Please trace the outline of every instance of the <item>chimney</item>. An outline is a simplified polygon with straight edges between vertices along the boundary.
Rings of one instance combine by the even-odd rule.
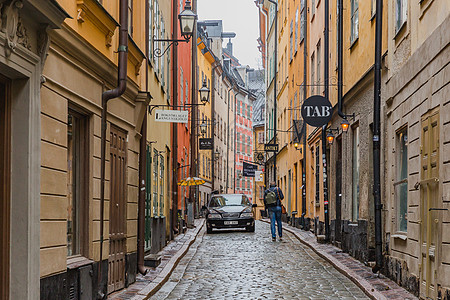
[[[233,54],[233,46],[231,40],[231,38],[230,38],[227,44],[227,48],[226,46],[228,53],[229,51],[231,57]]]

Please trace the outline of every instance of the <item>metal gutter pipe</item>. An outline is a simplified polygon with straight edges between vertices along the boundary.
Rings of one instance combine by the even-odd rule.
[[[273,0],[267,0],[272,3],[276,5],[275,14],[275,26],[274,31],[275,29],[274,36],[275,45],[274,58],[275,63],[274,66],[274,72],[275,76],[274,81],[274,142],[276,145],[277,141],[277,120],[278,122],[277,115],[277,76],[278,78],[277,69],[277,62],[278,40],[277,35],[278,27],[278,5],[277,1]],[[277,152],[274,152],[274,166],[273,181],[276,182],[277,180],[277,160],[276,162],[277,156]]]
[[[306,150],[306,146],[307,126],[306,122],[303,122],[303,129],[304,133],[303,140],[303,152],[302,175],[302,210],[301,221],[303,226],[303,230],[306,230],[307,227],[305,223],[306,207]],[[307,97],[307,63],[308,59],[307,48],[307,16],[308,8],[307,1],[305,1],[304,16],[305,21],[304,26],[304,40],[303,44],[304,48],[303,82],[304,102]]]
[[[191,103],[193,104],[191,114],[191,145],[190,176],[194,177],[198,176],[197,172],[200,161],[197,158],[198,154],[197,141],[197,135],[198,129],[197,120],[198,108],[197,104],[198,102],[197,71],[197,23],[198,22],[194,21],[194,29],[192,37],[191,50],[192,59],[191,62]],[[189,191],[190,195],[189,201],[192,202],[194,201],[193,208],[193,216],[195,217],[196,210],[195,199],[196,192],[199,186],[191,186]],[[192,9],[195,14],[197,13],[197,0],[192,1]]]
[[[337,44],[338,50],[338,115],[342,118],[346,119],[346,117],[342,110],[343,106],[342,96],[343,92],[343,0],[337,0],[338,10],[338,46]]]
[[[103,299],[106,294],[102,287],[102,260],[103,252],[104,232],[103,228],[104,222],[105,171],[106,153],[106,140],[107,118],[107,104],[109,100],[119,97],[126,91],[127,70],[128,48],[128,0],[120,0],[120,4],[119,20],[120,24],[119,35],[118,60],[118,80],[117,87],[111,90],[108,90],[102,93],[101,134],[101,175],[100,198],[100,254],[98,274],[98,290],[97,299]]]
[[[178,134],[178,123],[172,123],[172,143],[173,151],[172,162],[173,166],[172,187],[172,229],[175,235],[179,232],[177,227],[178,213],[178,187],[177,183],[178,159],[178,146],[177,142]],[[172,73],[172,105],[176,106],[178,102],[178,47],[176,42],[173,45],[172,56],[173,66]],[[178,20],[177,16],[178,8],[178,0],[172,0],[172,39],[178,39]]]
[[[327,167],[327,139],[326,137],[327,125],[322,126],[322,147],[323,169],[323,182],[324,204],[324,210],[325,232],[325,240],[329,241],[330,236],[329,213],[328,184]],[[326,99],[329,99],[329,0],[326,0],[324,4],[324,13],[325,17],[324,28],[324,74],[325,96]]]
[[[374,102],[373,125],[373,167],[374,185],[373,189],[375,216],[375,247],[376,265],[371,269],[374,273],[378,272],[382,267],[383,262],[382,251],[382,233],[381,212],[382,206],[381,201],[380,168],[381,158],[380,160],[381,128],[380,120],[381,108],[381,79],[382,35],[382,0],[376,0],[376,17],[375,40],[375,63],[374,86]]]

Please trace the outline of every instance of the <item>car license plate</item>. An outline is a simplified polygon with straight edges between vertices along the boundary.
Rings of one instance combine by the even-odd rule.
[[[238,221],[224,221],[224,225],[237,225],[238,223]]]

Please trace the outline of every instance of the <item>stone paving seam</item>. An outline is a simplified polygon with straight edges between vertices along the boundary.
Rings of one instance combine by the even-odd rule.
[[[188,251],[190,246],[194,243],[200,231],[206,222],[204,220],[196,229],[191,236],[188,243],[183,245],[183,246],[171,259],[166,265],[162,271],[157,276],[152,282],[138,292],[138,296],[143,296],[143,298],[138,298],[134,300],[140,299],[147,300],[159,290],[170,277],[171,274],[176,267],[180,261]]]
[[[327,261],[335,267],[339,271],[353,282],[362,289],[365,294],[372,299],[377,300],[387,300],[388,298],[377,290],[373,285],[364,278],[352,271],[351,268],[346,266],[342,263],[336,260],[336,258],[332,256],[323,250],[317,249],[313,244],[302,237],[294,230],[288,227],[287,223],[283,223],[283,229],[291,233],[299,240],[310,248],[321,257]],[[270,224],[270,220],[260,219],[264,222]],[[399,286],[398,288],[403,289]],[[348,259],[353,259],[352,257]]]

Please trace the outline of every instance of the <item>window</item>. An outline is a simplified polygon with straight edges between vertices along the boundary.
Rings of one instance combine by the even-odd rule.
[[[302,42],[303,41],[305,36],[306,22],[306,15],[305,4],[305,0],[301,0],[300,9],[300,42]]]
[[[400,30],[402,27],[405,22],[406,24],[407,14],[407,0],[395,0],[395,33],[397,34]]]
[[[358,0],[351,0],[351,35],[350,39],[351,45],[358,39],[359,29],[359,9],[358,11],[359,5]]]
[[[185,105],[183,103],[183,98],[184,100],[183,95],[183,82],[184,84],[183,77],[183,70],[181,66],[180,67],[180,104],[181,106]]]
[[[375,16],[376,12],[376,0],[371,0],[371,17],[373,18]]]
[[[291,62],[293,58],[294,40],[294,26],[293,28],[294,24],[292,19],[291,21],[290,26],[290,60]]]
[[[360,156],[360,145],[359,126],[353,127],[352,155],[352,221],[355,222],[359,219],[359,180]]]
[[[152,180],[153,184],[153,215],[157,217],[158,211],[158,164],[159,152],[155,149],[154,148],[153,167],[153,176]]]
[[[149,58],[153,58],[153,29],[152,22],[149,22],[148,39],[148,56]],[[149,0],[149,20],[153,20],[153,0]]]
[[[406,127],[397,133],[397,169],[396,182],[394,183],[395,189],[396,200],[397,210],[397,231],[407,232],[407,212],[408,204],[407,200],[408,188],[408,166],[408,153],[407,148],[408,146],[407,129]]]
[[[87,187],[84,179],[89,169],[87,165],[87,155],[84,149],[88,149],[87,144],[87,118],[84,116],[70,109],[68,113],[67,134],[67,153],[68,169],[67,186],[69,187],[67,196],[68,200],[67,217],[67,255],[71,256],[84,254],[84,242],[87,236],[87,222],[86,218],[88,208]]]
[[[314,72],[315,68],[315,61],[314,52],[311,57],[311,94],[314,94],[315,92],[315,74]]]
[[[128,32],[130,36],[133,36],[133,0],[128,0]]]
[[[299,11],[297,7],[295,15],[295,30],[294,36],[295,34],[294,43],[294,56],[297,52],[298,44],[298,17]]]
[[[315,148],[316,146],[315,153],[316,157],[315,158],[315,164],[316,162],[315,171],[315,187],[316,191],[315,200],[316,206],[320,205],[320,152],[319,143],[316,143]]]
[[[316,2],[315,0],[311,0],[311,16],[313,17],[315,14],[316,5],[315,2]]]
[[[321,92],[321,85],[320,87],[321,81],[321,44],[320,39],[317,45],[317,59],[316,57],[317,65],[317,86],[316,91],[317,89],[317,94],[320,94]]]
[[[160,199],[159,200],[160,216],[164,216],[164,175],[165,171],[164,164],[164,158],[161,154],[160,157],[160,164],[159,183],[159,193],[160,193],[159,197]]]

